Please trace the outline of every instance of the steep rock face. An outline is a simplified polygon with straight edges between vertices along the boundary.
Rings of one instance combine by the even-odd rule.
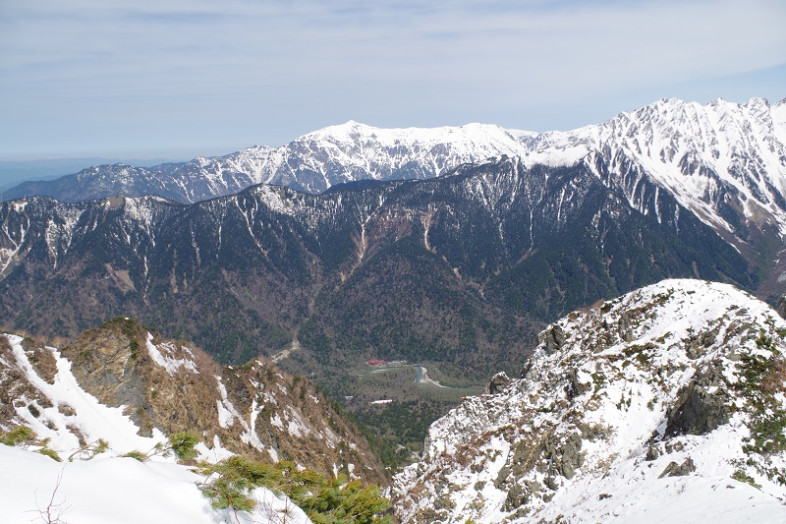
[[[241,366],[220,367],[203,351],[180,342],[167,340],[134,321],[120,318],[85,332],[61,350],[36,344],[33,340],[9,334],[0,337],[0,381],[4,397],[0,426],[6,430],[21,424],[31,427],[40,439],[50,438],[51,448],[66,456],[85,453],[102,438],[116,454],[137,451],[147,452],[167,436],[187,430],[199,436],[201,456],[214,462],[234,452],[259,461],[293,460],[300,465],[328,475],[344,472],[368,481],[385,482],[381,466],[359,431],[332,408],[330,402],[307,380],[284,373],[268,361],[258,359]]]
[[[750,288],[756,282],[744,258],[667,194],[657,200],[658,219],[631,207],[620,188],[606,185],[586,166],[529,169],[517,159],[507,158],[460,168],[447,176],[425,181],[398,182],[316,196],[270,186],[255,186],[238,195],[185,206],[150,197],[65,204],[42,198],[4,203],[0,214],[1,322],[39,334],[71,336],[116,315],[131,315],[215,351],[223,361],[242,362],[260,353],[269,354],[296,342],[324,364],[362,357],[452,362],[482,369],[502,360],[521,361],[530,347],[527,337],[533,323],[550,321],[569,310],[674,275],[733,281]]]
[[[588,145],[590,153],[584,160],[590,164],[597,163],[599,177],[613,179],[621,186],[632,205],[647,212],[648,202],[656,201],[665,193],[669,193],[683,206],[713,228],[747,257],[766,269],[767,279],[761,286],[763,296],[780,294],[778,280],[786,271],[783,266],[783,237],[786,229],[786,100],[771,106],[765,99],[754,98],[743,105],[718,100],[704,106],[673,99],[663,99],[631,113],[623,113],[595,129],[587,128],[579,140]]]
[[[784,490],[786,483],[786,359],[786,324],[770,307],[728,285],[692,280],[668,280],[569,315],[542,332],[541,341],[522,378],[512,382],[499,392],[469,399],[430,427],[422,460],[408,467],[394,478],[393,497],[398,517],[407,522],[529,522],[564,520],[572,522],[651,521],[722,518],[727,523],[756,516],[770,521],[786,517]]]

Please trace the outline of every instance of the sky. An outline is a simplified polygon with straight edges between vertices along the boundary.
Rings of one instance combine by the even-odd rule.
[[[776,102],[786,97],[786,3],[781,0],[447,0],[443,1],[383,0],[0,0],[0,160],[110,156],[126,156],[188,160],[194,156],[224,154],[254,145],[280,146],[309,131],[351,120],[381,127],[429,127],[481,122],[534,131],[569,129],[607,120],[619,112],[633,110],[666,96],[706,103],[719,97],[739,103],[757,95]]]

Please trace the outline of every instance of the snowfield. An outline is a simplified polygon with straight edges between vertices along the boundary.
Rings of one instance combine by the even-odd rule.
[[[47,522],[47,510],[52,522],[87,524],[135,524],[139,523],[198,524],[236,523],[235,516],[230,510],[214,510],[198,488],[205,478],[192,472],[188,467],[168,462],[152,459],[143,463],[131,458],[100,455],[88,461],[56,462],[50,458],[30,450],[0,445],[0,523]],[[311,522],[300,509],[285,498],[279,498],[269,490],[258,488],[251,495],[258,505],[253,513],[238,513],[239,523],[279,524],[284,523],[301,524]]]

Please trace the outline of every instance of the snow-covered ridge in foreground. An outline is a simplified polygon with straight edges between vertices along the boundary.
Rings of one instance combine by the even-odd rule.
[[[500,393],[471,398],[430,427],[423,459],[407,468],[394,479],[393,500],[399,517],[406,522],[538,522],[712,522],[770,522],[786,520],[786,341],[786,323],[769,306],[728,285],[691,280],[667,280],[589,309],[575,312],[548,327],[540,336],[540,344],[520,380],[511,381]]]
[[[263,488],[256,488],[251,495],[257,506],[253,512],[240,512],[236,515],[230,510],[214,510],[198,487],[205,479],[185,466],[153,458],[143,463],[132,458],[98,456],[90,461],[76,460],[72,462],[58,463],[47,457],[25,449],[0,445],[0,521],[10,523],[35,522],[67,522],[85,524],[144,523],[205,524],[236,523],[279,524],[283,522],[294,524],[305,524],[311,522],[301,509],[286,498]]]
[[[171,453],[165,456],[158,451],[167,444],[167,437],[156,427],[149,436],[144,436],[124,408],[107,406],[81,387],[72,370],[72,364],[55,348],[24,349],[22,336],[3,335],[5,344],[0,354],[0,370],[4,392],[3,404],[14,413],[5,413],[0,425],[8,429],[21,422],[33,431],[35,441],[16,448],[0,444],[0,522],[72,522],[101,524],[143,522],[202,523],[209,524],[237,522],[231,510],[214,510],[198,487],[208,479],[191,471],[189,467],[178,463]],[[283,521],[295,523],[311,522],[301,510],[284,496],[278,496],[260,487],[250,494],[256,505],[254,512],[239,514],[240,522],[278,523]],[[217,436],[211,449],[201,442],[197,447],[201,459],[213,462],[233,454],[221,446]],[[167,342],[154,346],[152,334],[147,341],[149,350],[174,352],[175,348]],[[135,452],[151,456],[144,462],[123,455]],[[196,372],[196,362],[189,360],[182,366],[190,372]],[[44,455],[42,451],[57,457],[60,462]]]
[[[330,478],[340,470],[353,479],[384,478],[377,460],[356,428],[341,418],[311,382],[285,373],[268,361],[259,358],[241,366],[220,366],[202,351],[178,341],[167,340],[132,319],[120,317],[85,332],[61,349],[39,344],[33,339],[11,334],[0,335],[0,522],[39,521],[37,511],[47,507],[61,472],[63,478],[55,500],[65,499],[63,522],[127,523],[146,522],[237,522],[234,514],[213,510],[198,485],[212,482],[217,472],[206,478],[176,461],[169,438],[187,432],[196,437],[197,460],[212,464],[237,454],[253,462],[275,463],[281,459]],[[258,488],[249,495],[257,503],[253,511],[245,514],[243,522],[309,522],[291,500]]]

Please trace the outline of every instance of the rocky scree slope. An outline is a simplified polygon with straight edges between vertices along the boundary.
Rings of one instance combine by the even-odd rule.
[[[786,519],[786,322],[771,307],[728,285],[694,280],[668,280],[568,315],[541,332],[537,350],[517,381],[495,376],[493,393],[468,399],[430,427],[422,459],[395,476],[392,492],[397,515],[404,522],[535,522],[652,522],[675,521],[772,522]]]
[[[527,340],[534,323],[550,321],[570,310],[668,277],[688,276],[731,281],[753,288],[756,276],[743,257],[667,194],[647,203],[647,213],[631,207],[621,188],[601,181],[588,166],[527,168],[518,158],[506,158],[482,164],[463,166],[444,177],[422,181],[392,182],[365,189],[313,195],[273,186],[255,186],[240,194],[185,206],[154,197],[116,198],[80,203],[63,203],[40,197],[1,204],[0,215],[0,323],[40,335],[74,336],[80,331],[117,315],[129,315],[214,351],[223,362],[242,362],[260,353],[269,355],[295,342],[322,364],[341,365],[367,358],[428,360],[481,369],[501,361],[520,362],[531,348]]]
[[[149,454],[172,434],[192,431],[199,439],[198,450],[202,459],[215,462],[234,454],[269,463],[284,459],[329,476],[342,472],[369,482],[386,482],[382,467],[357,429],[333,408],[331,403],[307,380],[285,373],[269,362],[259,358],[241,366],[218,366],[205,352],[181,342],[166,339],[133,320],[119,318],[84,333],[61,349],[42,345],[29,338],[10,334],[0,335],[0,428],[5,432],[22,425],[30,427],[38,439],[62,457],[88,458],[102,440],[113,455],[136,451]]]

